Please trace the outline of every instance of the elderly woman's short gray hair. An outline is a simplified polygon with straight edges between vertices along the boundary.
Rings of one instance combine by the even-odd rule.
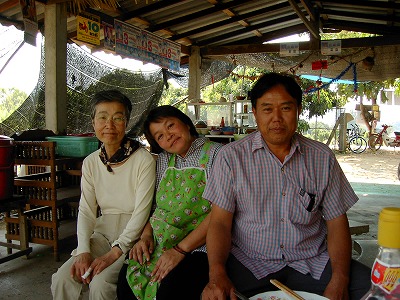
[[[92,99],[91,110],[91,116],[92,120],[94,119],[96,111],[96,106],[101,103],[113,102],[117,102],[123,104],[125,108],[125,116],[127,121],[129,121],[131,112],[132,110],[132,104],[129,98],[119,91],[117,90],[107,90],[99,92],[98,92],[94,95]]]

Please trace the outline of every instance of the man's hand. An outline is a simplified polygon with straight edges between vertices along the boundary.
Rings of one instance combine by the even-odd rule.
[[[336,280],[333,276],[331,280],[328,284],[324,292],[323,296],[329,299],[334,300],[348,300],[349,298],[348,289],[348,285],[343,283],[343,282],[347,282],[346,280],[342,281]]]
[[[234,292],[235,292],[235,288],[232,283],[226,275],[222,275],[224,276],[219,276],[218,280],[210,279],[209,283],[206,286],[203,291],[201,299],[204,300],[224,300],[226,299],[237,300],[237,298]]]
[[[149,237],[142,237],[133,247],[129,252],[129,259],[133,259],[141,264],[143,264],[143,257],[148,261],[149,261],[152,253],[153,253],[154,249],[154,240],[152,236],[147,236]]]

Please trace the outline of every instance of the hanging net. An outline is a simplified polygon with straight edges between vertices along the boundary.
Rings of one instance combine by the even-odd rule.
[[[129,136],[135,137],[142,134],[142,127],[147,111],[157,106],[159,102],[168,79],[173,78],[181,87],[188,88],[189,71],[187,67],[181,68],[179,72],[166,70],[161,68],[154,71],[131,71],[110,65],[93,56],[75,44],[67,44],[67,125],[66,132],[61,134],[83,134],[93,131],[90,115],[90,102],[93,95],[101,90],[115,89],[119,90],[131,99],[133,108],[127,130]],[[22,105],[0,124],[0,134],[9,136],[20,133],[29,129],[45,129],[45,53],[44,40],[42,38],[40,70],[38,82],[34,89]],[[228,76],[235,66],[229,62],[215,61],[206,61],[202,64],[201,77],[201,88],[211,84],[212,80],[218,81]],[[10,50],[3,50],[4,54]]]

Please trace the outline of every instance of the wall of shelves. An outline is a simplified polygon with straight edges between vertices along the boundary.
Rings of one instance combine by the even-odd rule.
[[[232,102],[190,102],[186,104],[186,113],[192,120],[194,122],[198,120],[202,120],[207,124],[208,128],[213,127],[220,127],[221,118],[224,117],[225,122],[225,126],[234,126],[237,124],[239,133],[245,133],[248,128],[256,128],[256,123],[252,111],[250,100],[236,100]]]
[[[256,128],[256,124],[254,116],[252,112],[252,108],[251,101],[249,100],[238,100],[234,101],[234,121],[236,120],[238,127],[239,133],[245,133],[248,128],[252,129]]]
[[[225,122],[225,126],[231,126],[233,123],[233,112],[234,102],[212,102],[208,103],[198,102],[190,102],[186,104],[186,114],[190,117],[193,122],[200,120],[204,121],[208,127],[220,127],[221,118],[224,117]]]

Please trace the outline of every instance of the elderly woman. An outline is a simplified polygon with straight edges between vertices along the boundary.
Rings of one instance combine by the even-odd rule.
[[[129,253],[129,264],[121,270],[117,288],[118,299],[155,299],[157,294],[157,299],[199,299],[202,289],[208,281],[208,263],[204,245],[209,221],[210,203],[202,198],[202,194],[215,157],[222,144],[211,142],[205,138],[200,138],[190,118],[178,109],[168,105],[158,107],[150,111],[144,124],[144,131],[153,151],[159,154],[157,159],[156,208],[145,228],[139,240]]]
[[[115,299],[118,274],[123,264],[124,256],[139,237],[149,217],[153,198],[155,179],[155,161],[150,153],[140,146],[138,142],[127,137],[125,132],[132,108],[130,100],[116,89],[97,93],[93,98],[92,121],[97,138],[102,142],[100,149],[91,154],[84,159],[82,169],[81,192],[77,228],[78,246],[72,253],[72,257],[60,267],[52,277],[51,291],[54,299],[79,299],[84,284],[89,284],[89,298],[94,300],[103,299]],[[98,208],[101,212],[101,216],[97,217]]]

